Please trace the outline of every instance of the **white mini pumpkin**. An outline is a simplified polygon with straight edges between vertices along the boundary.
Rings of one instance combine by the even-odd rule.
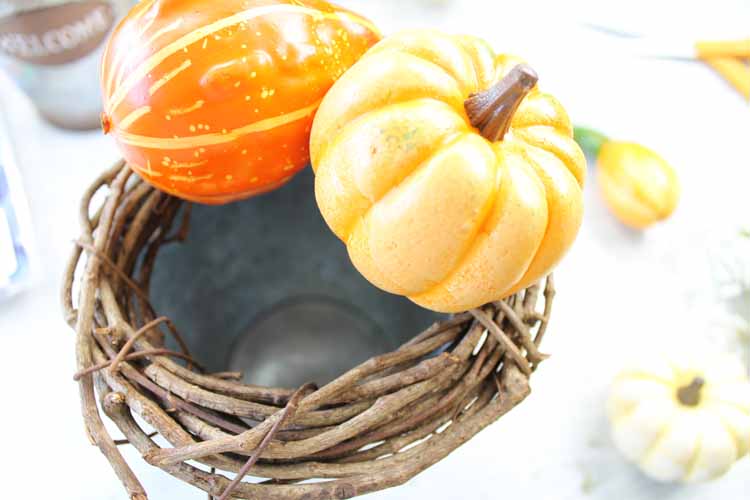
[[[675,359],[659,358],[643,359],[622,371],[613,384],[608,403],[608,413],[616,446],[627,459],[635,463],[647,476],[660,481],[698,482],[720,477],[750,450],[750,384],[745,369],[737,359],[725,357],[708,359],[695,355]]]

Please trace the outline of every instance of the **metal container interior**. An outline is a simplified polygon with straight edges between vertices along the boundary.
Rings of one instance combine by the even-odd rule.
[[[184,244],[165,247],[158,258],[152,278],[151,295],[155,310],[173,320],[188,343],[194,356],[212,371],[242,371],[246,383],[271,386],[294,387],[310,381],[323,384],[370,357],[393,350],[433,322],[439,315],[420,308],[404,298],[388,294],[372,286],[352,266],[344,246],[327,227],[318,210],[314,197],[314,175],[307,168],[286,186],[269,194],[221,207],[194,205],[192,213],[190,234]]]

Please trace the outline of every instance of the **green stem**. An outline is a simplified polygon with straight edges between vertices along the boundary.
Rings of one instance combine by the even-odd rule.
[[[600,150],[604,143],[608,142],[609,138],[603,134],[593,129],[576,126],[574,129],[574,138],[588,157],[595,160],[599,155]]]

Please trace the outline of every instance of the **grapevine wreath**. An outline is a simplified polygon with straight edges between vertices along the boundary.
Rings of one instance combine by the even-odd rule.
[[[348,498],[401,484],[440,460],[519,403],[529,394],[529,376],[545,358],[539,349],[550,319],[554,290],[550,272],[574,241],[581,221],[584,161],[565,111],[553,97],[538,90],[536,73],[522,61],[495,53],[479,38],[413,30],[380,40],[376,27],[359,16],[320,1],[269,1],[148,0],[140,3],[113,33],[103,62],[104,130],[114,137],[125,157],[86,190],[80,212],[82,230],[65,275],[62,297],[67,321],[74,329],[83,415],[90,439],[104,453],[133,500],[146,499],[145,491],[117,449],[120,444],[134,445],[147,462],[217,498],[300,499]],[[190,203],[224,204],[278,188],[310,161],[316,174],[314,194],[325,222],[346,245],[353,264],[373,285],[448,315],[394,351],[374,357],[319,388],[313,381],[299,388],[263,387],[242,383],[237,373],[208,373],[193,356],[177,327],[150,304],[150,281],[160,249],[189,237]],[[116,442],[104,428],[98,405],[126,438]]]

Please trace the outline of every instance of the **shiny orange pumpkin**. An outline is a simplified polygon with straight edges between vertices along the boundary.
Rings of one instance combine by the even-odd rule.
[[[167,192],[188,200],[211,204],[226,203],[265,192],[284,184],[309,162],[309,134],[315,112],[330,86],[380,37],[376,28],[366,19],[320,0],[145,0],[137,5],[113,33],[104,56],[101,80],[104,98],[103,128],[113,135],[128,163],[149,182]]]

